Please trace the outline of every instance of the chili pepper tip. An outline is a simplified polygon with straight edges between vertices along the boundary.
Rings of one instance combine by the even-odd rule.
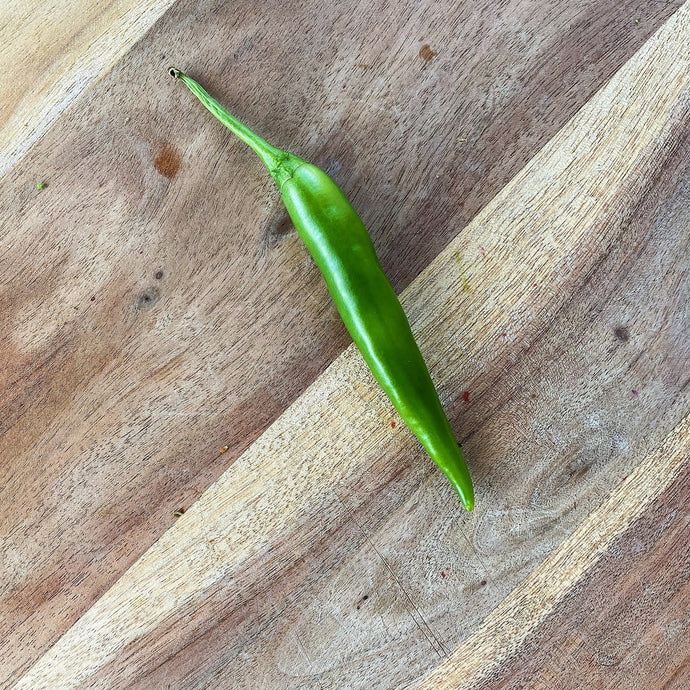
[[[180,71],[172,67],[168,69],[168,73],[174,78],[180,78],[182,74]]]

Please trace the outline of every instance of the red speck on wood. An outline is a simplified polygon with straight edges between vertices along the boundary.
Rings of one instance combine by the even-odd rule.
[[[443,570],[441,573],[441,577],[444,578],[446,577],[446,574]]]
[[[469,402],[469,391],[464,391],[461,397],[464,402]]]
[[[393,421],[391,421],[391,428],[395,428],[396,427],[396,423],[393,419]]]
[[[480,247],[479,250],[482,257],[485,257],[486,253],[486,251],[484,247]]]

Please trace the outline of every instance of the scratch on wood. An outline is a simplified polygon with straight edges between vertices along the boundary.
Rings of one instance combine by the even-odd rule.
[[[426,621],[421,613],[386,559],[380,552],[370,538],[366,531],[357,519],[354,513],[335,490],[335,495],[348,513],[354,523],[360,530],[371,547],[380,559],[412,608],[414,613],[410,612],[411,617],[429,642],[431,646],[441,658],[448,657],[449,653],[442,642],[434,632],[430,625]],[[418,621],[415,612],[419,619]]]

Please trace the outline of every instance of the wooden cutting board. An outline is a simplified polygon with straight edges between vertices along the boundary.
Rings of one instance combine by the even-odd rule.
[[[0,184],[0,474],[0,686],[23,688],[459,688],[688,687],[688,666],[690,323],[690,6],[676,3],[436,3],[240,4],[177,2],[123,2],[103,8],[93,2],[2,9]],[[453,490],[394,412],[350,344],[321,280],[262,165],[165,72],[171,64],[191,74],[260,134],[325,168],[359,209],[402,300],[476,482],[477,508],[465,514]]]

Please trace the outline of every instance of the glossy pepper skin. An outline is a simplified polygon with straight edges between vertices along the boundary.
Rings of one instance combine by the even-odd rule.
[[[279,186],[285,205],[297,231],[320,269],[333,300],[351,336],[376,379],[400,415],[453,485],[467,510],[472,510],[474,503],[472,481],[402,307],[381,267],[367,230],[344,194],[325,172],[300,158],[271,146],[232,116],[196,82],[179,71],[170,69],[171,75],[181,79],[214,115],[258,154]]]

